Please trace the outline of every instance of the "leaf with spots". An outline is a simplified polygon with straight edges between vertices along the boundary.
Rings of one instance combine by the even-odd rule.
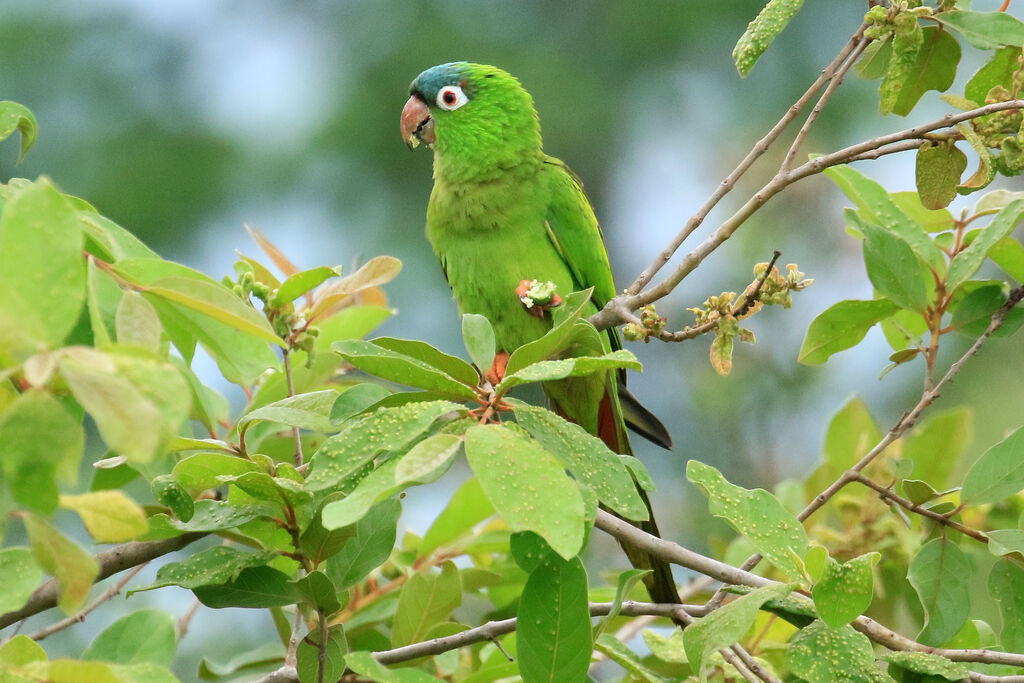
[[[802,559],[809,549],[809,543],[805,529],[793,513],[784,507],[781,502],[770,493],[762,489],[748,490],[730,483],[714,467],[692,460],[687,463],[687,478],[703,490],[708,497],[710,510],[712,514],[725,520],[738,532],[752,541],[762,555],[790,577],[803,578]]]
[[[836,629],[830,628],[825,622],[818,620],[799,631],[790,642],[790,646],[786,654],[786,661],[792,673],[809,683],[837,683],[846,682],[869,683],[875,680],[880,672],[874,662],[874,655],[871,643],[868,638],[847,625]]]
[[[135,593],[174,585],[189,589],[205,585],[223,584],[234,580],[243,569],[264,565],[277,557],[274,551],[249,552],[228,546],[216,546],[199,552],[183,560],[166,564],[158,569],[155,583],[128,591],[129,596]]]
[[[523,589],[518,610],[517,641],[519,669],[525,683],[585,680],[590,660],[592,647],[586,573],[579,558],[564,559],[552,551],[532,570]]]
[[[474,376],[473,383],[464,382],[433,365],[418,358],[380,346],[370,341],[353,339],[333,342],[331,349],[357,368],[369,374],[404,385],[439,393],[457,400],[470,400],[475,397],[476,374],[468,364],[463,363]]]
[[[462,590],[458,570],[453,562],[449,561],[443,564],[439,574],[414,573],[402,589],[393,621],[391,643],[392,647],[399,647],[423,640],[425,635],[436,625],[447,621],[452,612],[462,604]]]
[[[260,517],[271,517],[277,514],[271,506],[265,505],[234,505],[226,501],[204,500],[195,501],[193,516],[188,522],[177,520],[169,520],[169,524],[174,528],[186,532],[195,531],[208,532],[234,528]]]
[[[421,670],[409,668],[390,669],[379,663],[370,651],[358,651],[349,653],[345,658],[345,664],[353,671],[377,683],[437,683],[437,678]]]
[[[989,575],[988,586],[990,596],[998,603],[1003,622],[1000,643],[1003,649],[1013,652],[1024,652],[1024,571],[1019,564],[1008,558],[1003,558],[996,562]]]
[[[881,554],[875,552],[867,553],[841,564],[830,558],[826,562],[822,578],[814,584],[812,595],[818,615],[831,627],[836,628],[848,623],[861,614],[869,607],[873,596],[873,580],[872,567],[878,563]]]
[[[457,404],[444,401],[429,401],[379,409],[359,418],[344,431],[326,440],[312,457],[311,472],[306,482],[307,489],[315,491],[332,487],[355,472],[378,455],[387,451],[402,451],[426,433],[436,421],[448,414],[464,414],[465,408]]]
[[[640,371],[643,367],[631,352],[624,350],[617,350],[602,356],[583,356],[565,359],[540,361],[515,372],[506,375],[495,389],[499,395],[521,384],[543,382],[587,375],[614,369],[624,368]]]
[[[525,429],[546,449],[557,456],[577,480],[585,484],[596,493],[600,501],[629,520],[642,521],[648,518],[647,508],[637,491],[633,478],[622,462],[601,440],[591,435],[579,425],[566,421],[551,411],[516,403],[514,411],[518,423]]]
[[[564,465],[551,453],[522,433],[501,425],[473,426],[466,432],[465,447],[468,461],[488,499],[513,531],[533,531],[542,537],[563,558],[572,558],[580,551],[584,536],[584,510],[583,499],[575,483],[565,472]]]
[[[971,604],[969,588],[973,570],[971,563],[960,547],[945,538],[935,538],[923,546],[910,562],[907,577],[918,594],[926,615],[926,624],[916,640],[926,645],[940,646],[955,635],[967,619]]]
[[[739,74],[745,78],[760,57],[802,7],[803,0],[770,0],[750,24],[735,46],[732,55]]]
[[[313,431],[329,433],[337,430],[331,418],[333,406],[339,395],[335,389],[327,389],[287,397],[278,401],[260,407],[244,415],[239,419],[238,428],[244,432],[253,422],[262,420]]]
[[[0,615],[16,610],[24,606],[33,592],[38,586],[42,578],[42,572],[33,558],[29,549],[20,547],[0,548],[0,583],[3,587],[0,597]]]
[[[883,655],[882,659],[896,667],[927,676],[937,676],[952,681],[961,681],[970,678],[970,672],[965,665],[959,662],[954,662],[941,656],[920,652],[894,651]]]
[[[712,653],[739,641],[755,622],[759,610],[768,600],[784,598],[793,590],[794,586],[786,584],[774,584],[756,589],[712,612],[685,628],[683,632],[683,639],[686,656],[693,670],[699,673],[701,682],[706,681]]]

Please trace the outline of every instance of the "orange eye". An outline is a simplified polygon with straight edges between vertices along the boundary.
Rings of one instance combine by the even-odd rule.
[[[448,111],[452,111],[461,107],[468,101],[468,99],[461,87],[453,85],[449,86],[445,86],[439,90],[436,99],[437,104],[440,108]]]

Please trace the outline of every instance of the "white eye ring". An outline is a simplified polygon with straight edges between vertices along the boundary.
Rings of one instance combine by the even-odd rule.
[[[468,102],[468,98],[460,87],[456,85],[449,85],[441,88],[438,92],[436,99],[437,106],[444,110],[451,111],[456,110]]]

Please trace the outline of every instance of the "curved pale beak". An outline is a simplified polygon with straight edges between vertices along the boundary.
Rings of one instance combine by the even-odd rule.
[[[400,124],[402,139],[410,149],[413,149],[421,142],[431,146],[435,143],[434,123],[427,105],[416,96],[411,96],[405,104],[401,113]]]

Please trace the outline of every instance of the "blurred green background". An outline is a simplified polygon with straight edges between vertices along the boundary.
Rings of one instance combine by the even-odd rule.
[[[858,26],[867,3],[813,2],[806,7],[745,81],[738,78],[730,56],[733,45],[764,0],[602,2],[357,1],[161,0],[8,0],[0,4],[0,97],[26,104],[39,118],[40,140],[21,167],[15,167],[16,144],[0,146],[0,180],[48,174],[66,191],[87,199],[165,256],[217,276],[230,272],[235,249],[257,256],[242,223],[262,230],[301,266],[353,264],[384,252],[402,258],[406,270],[387,290],[398,313],[383,329],[389,335],[421,338],[457,354],[461,351],[455,306],[421,229],[431,182],[429,152],[408,153],[398,134],[398,117],[412,77],[433,64],[461,59],[499,65],[518,76],[537,101],[547,152],[566,160],[583,178],[605,232],[618,282],[628,284],[753,144],[800,94]],[[870,298],[858,242],[843,234],[842,195],[822,177],[801,182],[773,201],[658,308],[677,329],[692,319],[683,309],[724,290],[740,291],[752,278],[752,267],[778,249],[817,282],[787,310],[767,310],[750,322],[759,342],[737,349],[732,376],[719,378],[707,364],[709,338],[673,345],[631,346],[649,370],[632,380],[634,391],[666,422],[677,442],[672,454],[641,443],[637,449],[661,486],[654,499],[664,534],[700,550],[709,548],[709,525],[705,500],[684,481],[685,461],[693,457],[712,464],[739,485],[771,487],[782,478],[801,478],[815,467],[828,418],[854,393],[864,397],[881,426],[891,425],[920,393],[921,368],[914,362],[876,380],[890,350],[876,330],[864,344],[816,369],[796,364],[797,350],[810,319],[840,298]],[[1019,424],[1024,388],[1004,367],[1024,360],[1019,339],[994,341],[943,397],[942,408],[970,399],[977,408],[975,455]],[[877,84],[850,77],[822,116],[804,151],[821,152],[911,125],[877,113]],[[273,637],[266,613],[203,611],[185,641],[178,674],[191,681],[200,653],[220,658]],[[52,655],[75,654],[126,605],[118,601],[46,644]],[[691,239],[693,245],[767,178],[785,148],[771,152]],[[454,485],[444,481],[411,494],[404,507],[418,511],[407,526],[422,533]],[[860,166],[894,191],[913,189],[913,157],[903,156]],[[192,598],[177,588],[132,597],[131,608],[149,601],[180,615]],[[946,112],[933,91],[910,117],[917,123]],[[966,46],[956,93],[983,57]],[[609,562],[624,564],[613,544],[599,543],[592,552],[609,553]],[[216,367],[199,359],[201,372],[213,383]],[[996,9],[997,0],[975,0],[975,9]]]

